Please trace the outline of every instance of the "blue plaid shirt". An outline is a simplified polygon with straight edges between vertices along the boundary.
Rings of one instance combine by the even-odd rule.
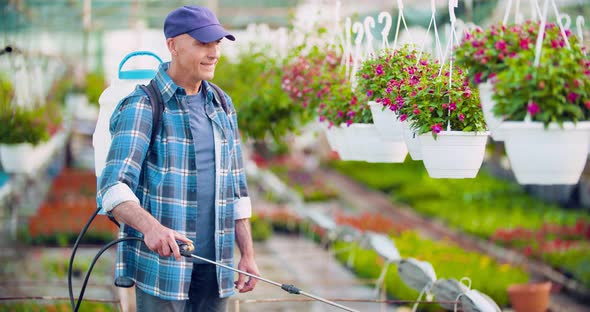
[[[153,117],[149,99],[142,89],[138,88],[117,106],[111,118],[110,128],[112,141],[105,167],[99,179],[97,201],[106,212],[125,200],[135,200],[165,226],[177,231],[192,240],[196,240],[197,193],[198,179],[195,161],[196,156],[189,121],[189,115],[185,90],[174,83],[166,72],[170,63],[163,63],[155,78],[163,97],[164,105],[160,128],[151,147],[149,142],[152,129]],[[235,219],[250,218],[251,211],[242,159],[242,153],[236,113],[229,97],[224,94],[228,105],[227,115],[220,104],[213,101],[213,91],[204,80],[207,92],[206,113],[212,121],[214,131],[216,179],[215,184],[215,249],[216,261],[232,266],[235,235],[234,231]],[[193,263],[184,258],[180,262],[171,257],[161,257],[150,250],[142,242],[132,241],[118,244],[115,277],[124,276],[132,278],[141,289],[147,293],[168,300],[187,300]],[[234,294],[234,275],[232,271],[217,267],[220,298]],[[142,233],[122,223],[118,237],[143,237]]]

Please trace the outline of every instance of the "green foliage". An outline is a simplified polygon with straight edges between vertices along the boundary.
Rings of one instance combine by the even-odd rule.
[[[94,105],[98,105],[98,101],[100,96],[104,90],[107,86],[105,77],[103,72],[90,72],[86,74],[85,81],[85,85],[84,89],[86,94],[88,98],[89,103]]]
[[[486,29],[476,28],[466,33],[460,44],[455,49],[455,57],[457,65],[462,67],[468,69],[468,76],[471,81],[476,84],[484,82],[498,74],[511,68],[506,62],[506,60],[514,57],[524,49],[532,49],[536,40],[538,33],[539,27],[537,22],[527,21],[521,25],[517,24],[505,25],[493,25]]]
[[[496,102],[493,111],[494,115],[503,117],[508,120],[523,121],[528,113],[532,120],[542,122],[547,126],[551,123],[575,122],[588,120],[590,116],[590,61],[584,55],[580,43],[573,37],[568,38],[572,49],[567,49],[557,26],[547,29],[540,61],[539,67],[534,66],[535,53],[533,49],[522,51],[518,57],[510,58],[505,62],[510,69],[497,74],[493,98]]]
[[[418,71],[424,71],[416,84],[408,84],[403,87],[409,95],[405,112],[399,112],[405,114],[412,125],[420,134],[431,132],[435,136],[440,132],[446,130],[449,125],[452,131],[474,131],[479,132],[487,130],[479,98],[478,92],[470,87],[464,72],[459,67],[451,69],[448,65],[444,66],[441,73],[425,60],[419,67]]]
[[[0,143],[8,144],[29,143],[35,145],[41,142],[47,141],[49,138],[49,134],[47,130],[48,121],[45,117],[46,111],[46,107],[41,107],[30,109],[28,109],[16,106],[13,107],[7,106],[0,107],[0,122],[3,126],[0,129]]]
[[[578,222],[590,219],[588,214],[580,211],[564,210],[557,205],[545,202],[528,195],[519,185],[494,178],[482,171],[475,179],[445,179],[442,184],[440,179],[432,179],[427,175],[420,162],[407,161],[403,164],[375,164],[363,162],[332,162],[331,167],[372,188],[391,193],[392,201],[406,203],[418,212],[425,216],[439,219],[454,228],[484,239],[493,239],[498,231],[517,228],[536,230],[543,228],[547,224],[558,226],[573,226]],[[557,268],[570,272],[577,279],[586,284],[590,281],[587,270],[582,268],[590,263],[588,248],[581,251],[563,251],[541,256],[549,263]],[[513,247],[509,241],[500,243]],[[529,239],[526,244],[532,244]]]
[[[68,312],[72,310],[69,302],[50,303],[25,302],[21,303],[9,303],[0,305],[0,312]],[[111,304],[99,303],[84,301],[80,307],[80,311],[107,312],[120,310],[115,305]]]
[[[330,126],[334,125],[339,126],[344,124],[349,125],[355,123],[373,123],[372,116],[368,103],[364,97],[359,97],[352,88],[351,84],[345,79],[344,70],[340,70],[342,80],[339,82],[334,82],[330,85],[329,92],[320,105],[320,121],[328,121]]]
[[[253,215],[250,219],[251,224],[252,236],[253,241],[260,242],[265,241],[272,236],[273,232],[271,223],[266,220],[262,219],[255,215]]]
[[[378,54],[373,58],[366,58],[361,64],[357,74],[359,92],[366,94],[369,100],[376,101],[390,107],[394,110],[398,109],[397,103],[393,102],[398,96],[407,97],[407,94],[400,93],[401,84],[409,83],[410,76],[408,70],[418,64],[418,58],[419,52],[415,50],[412,45],[405,45],[396,50],[390,49],[380,50]],[[425,52],[420,59],[429,59]]]
[[[301,169],[290,169],[289,167],[276,165],[271,167],[271,171],[277,175],[280,179],[302,196],[305,202],[314,202],[325,201],[337,198],[338,195],[336,190],[328,186],[315,175],[309,172],[307,172]]]
[[[238,113],[238,117],[241,131],[245,137],[257,140],[272,139],[275,143],[280,144],[284,135],[288,133],[295,132],[305,123],[312,119],[313,113],[298,103],[293,102],[281,88],[281,64],[276,60],[262,53],[242,53],[237,62],[233,63],[224,58],[218,63],[214,81],[230,95]]]
[[[533,121],[543,122],[546,126],[554,121],[560,124],[567,121],[579,121],[588,120],[590,113],[590,62],[584,54],[586,50],[570,30],[566,31],[567,41],[572,48],[569,49],[559,27],[551,23],[546,25],[543,38],[539,66],[533,66],[536,55],[536,43],[540,28],[540,22],[528,22],[506,26],[494,25],[485,30],[479,28],[467,34],[455,51],[457,64],[468,69],[470,79],[476,83],[488,81],[493,82],[495,91],[493,97],[496,103],[493,109],[494,115],[508,120],[523,121],[528,114]]]
[[[530,278],[523,270],[506,264],[500,264],[489,257],[481,254],[466,251],[447,241],[433,241],[420,238],[417,233],[410,231],[405,231],[401,235],[392,237],[400,253],[403,258],[413,258],[429,262],[433,265],[437,278],[454,278],[459,280],[463,277],[469,277],[472,282],[472,287],[489,295],[501,306],[508,306],[508,300],[506,290],[509,285],[515,283],[524,283]],[[344,242],[336,242],[333,247],[340,262],[347,263],[353,258],[353,269],[359,277],[375,279],[379,276],[384,264],[384,260],[379,258],[374,251],[362,249],[358,245]],[[418,296],[418,292],[406,286],[397,273],[397,267],[393,264],[388,267],[385,283],[388,294],[395,298],[403,300],[415,300]],[[434,311],[440,309],[435,306],[425,305],[423,308],[429,311]]]
[[[556,267],[561,267],[566,273],[572,275],[577,279],[583,282],[585,287],[590,288],[590,246],[587,244],[578,248],[557,251],[543,254],[542,259]]]

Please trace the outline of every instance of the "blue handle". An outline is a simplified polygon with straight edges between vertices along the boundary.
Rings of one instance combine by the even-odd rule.
[[[154,77],[157,71],[148,69],[132,70],[122,71],[123,65],[131,58],[135,56],[143,55],[152,56],[157,59],[161,63],[163,63],[162,59],[157,55],[151,52],[147,51],[136,51],[126,55],[119,65],[118,75],[119,79],[150,79]]]

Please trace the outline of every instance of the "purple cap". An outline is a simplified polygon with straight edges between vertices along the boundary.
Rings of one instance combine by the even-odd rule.
[[[219,21],[212,11],[205,7],[191,6],[183,6],[169,13],[164,22],[164,33],[166,38],[171,38],[185,33],[203,43],[207,43],[219,40],[225,37],[230,40],[234,41],[235,37],[225,30],[221,25]]]

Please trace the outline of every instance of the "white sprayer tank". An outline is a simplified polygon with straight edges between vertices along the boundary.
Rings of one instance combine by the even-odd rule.
[[[100,110],[93,136],[93,141],[95,165],[95,172],[97,177],[100,176],[105,166],[106,160],[111,142],[111,136],[109,128],[111,115],[121,100],[132,92],[138,84],[142,84],[147,85],[156,74],[158,70],[150,69],[138,69],[121,71],[123,66],[130,58],[137,56],[144,55],[152,56],[162,63],[162,59],[152,52],[144,51],[138,51],[126,55],[119,65],[118,73],[116,78],[112,79],[110,86],[104,90],[99,99]]]

